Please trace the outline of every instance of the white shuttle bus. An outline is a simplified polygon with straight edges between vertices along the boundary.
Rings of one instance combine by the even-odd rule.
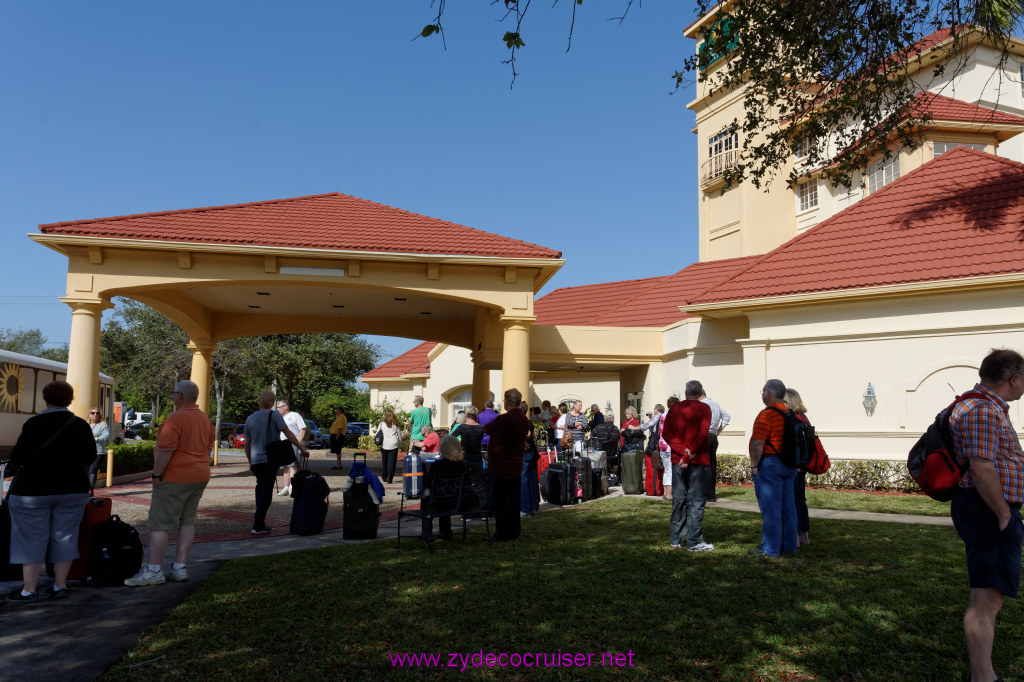
[[[54,380],[66,380],[67,364],[0,349],[0,459],[7,459],[21,431],[23,423],[46,408],[42,395],[43,386]],[[116,423],[113,419],[113,395],[114,379],[100,372],[98,376],[99,390],[99,407],[111,429],[112,442],[121,436],[120,429],[115,435]]]

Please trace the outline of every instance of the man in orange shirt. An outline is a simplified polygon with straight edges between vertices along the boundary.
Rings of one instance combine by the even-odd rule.
[[[762,544],[749,553],[775,557],[779,557],[780,552],[797,553],[798,539],[794,486],[797,469],[785,465],[778,455],[782,450],[785,422],[784,413],[789,410],[784,401],[787,389],[781,380],[773,379],[766,382],[761,397],[766,408],[760,412],[755,420],[752,435],[749,444],[749,453],[756,494],[762,515]]]
[[[215,435],[215,429],[209,418],[196,406],[199,390],[197,384],[186,380],[177,383],[172,394],[175,411],[164,421],[158,433],[154,452],[153,487],[149,517],[150,537],[148,561],[135,576],[124,580],[124,585],[141,586],[162,584],[166,580],[185,581],[189,579],[186,565],[194,538],[198,504],[210,479],[209,458]],[[162,572],[162,560],[168,546],[171,531],[176,531],[175,560],[169,572]]]

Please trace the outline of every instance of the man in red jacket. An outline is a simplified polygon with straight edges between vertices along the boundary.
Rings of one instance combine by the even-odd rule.
[[[691,380],[685,385],[685,399],[673,406],[666,415],[662,436],[671,449],[672,477],[672,512],[670,522],[670,539],[672,548],[681,548],[682,536],[686,530],[687,550],[695,552],[714,550],[713,545],[705,542],[702,533],[702,524],[706,499],[707,479],[710,473],[710,458],[708,440],[711,418],[711,407],[699,401],[704,389],[699,381]]]

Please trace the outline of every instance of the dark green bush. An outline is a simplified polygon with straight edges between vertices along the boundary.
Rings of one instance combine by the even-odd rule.
[[[833,459],[831,467],[824,475],[807,475],[807,486],[835,489],[882,490],[905,492],[915,492],[919,488],[910,476],[904,461],[855,460]],[[745,455],[721,454],[718,457],[718,482],[741,484],[752,483],[749,457]]]
[[[151,470],[154,462],[154,455],[155,441],[130,441],[119,445],[113,445],[114,457],[114,476],[118,475]],[[106,458],[101,458],[100,471],[106,472]]]

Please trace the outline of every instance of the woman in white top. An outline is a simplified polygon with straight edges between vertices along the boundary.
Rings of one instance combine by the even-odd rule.
[[[389,409],[385,414],[384,421],[379,426],[379,430],[383,435],[383,440],[380,449],[383,466],[382,477],[387,484],[392,483],[395,473],[398,451],[400,447],[402,438],[401,430],[398,424],[393,411]]]
[[[555,442],[559,444],[564,433],[565,424],[566,423],[568,409],[564,403],[558,407],[560,414],[555,424]],[[560,444],[557,448],[561,449]]]

